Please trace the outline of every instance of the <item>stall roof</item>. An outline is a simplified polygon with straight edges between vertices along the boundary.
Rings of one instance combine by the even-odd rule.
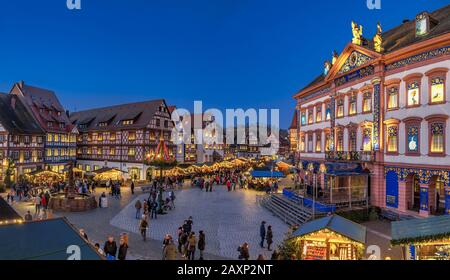
[[[23,220],[22,219],[22,217],[5,201],[0,195],[0,221]]]
[[[444,215],[446,216],[438,216],[430,217],[422,219],[415,219],[393,222],[391,226],[392,230],[392,238],[391,243],[395,245],[407,244],[417,242],[426,241],[432,239],[446,238],[450,238],[450,216]]]
[[[107,172],[112,171],[120,172],[125,173],[125,171],[120,170],[116,168],[104,167],[103,168],[95,170],[94,172],[93,170],[93,173],[98,174]]]
[[[353,176],[364,175],[370,173],[367,171],[365,171],[360,163],[350,163],[332,162],[329,162],[325,163],[326,170],[326,174],[328,175],[339,176]]]
[[[255,170],[251,172],[251,176],[255,178],[283,178],[286,176],[281,172],[277,171],[263,170]]]
[[[57,218],[57,219],[37,221],[25,223],[0,226],[0,246],[3,250],[0,250],[0,260],[66,260],[70,256],[67,252],[69,246],[74,245],[79,247],[81,251],[81,260],[101,260],[103,259],[92,246],[85,241],[79,234],[75,228],[71,226],[65,218]]]
[[[293,233],[293,238],[307,235],[311,233],[319,231],[324,229],[328,229],[339,234],[344,236],[357,242],[366,243],[366,227],[356,223],[337,215],[331,215],[326,217],[325,217],[311,221],[302,225],[298,230]]]

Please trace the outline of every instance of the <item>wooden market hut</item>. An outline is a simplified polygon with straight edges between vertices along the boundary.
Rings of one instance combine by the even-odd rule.
[[[366,227],[356,223],[337,215],[332,215],[311,221],[300,226],[293,234],[292,238],[298,247],[298,257],[303,260],[357,260],[361,259],[364,251],[366,240]]]
[[[64,175],[48,170],[38,170],[33,172],[26,174],[26,176],[31,182],[36,183],[51,183],[64,180]]]
[[[450,216],[436,216],[420,219],[415,219],[393,222],[391,226],[392,236],[391,245],[402,246],[404,259],[409,260],[450,260]]]

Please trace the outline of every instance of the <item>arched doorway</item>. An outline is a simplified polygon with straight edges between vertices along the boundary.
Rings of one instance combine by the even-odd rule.
[[[439,176],[434,176],[430,179],[429,190],[429,199],[430,213],[434,215],[441,215],[445,213],[446,204],[445,184],[443,179]]]
[[[407,176],[406,181],[406,188],[407,206],[408,210],[411,210],[419,212],[420,210],[420,183],[419,176],[416,174],[411,174]]]
[[[393,171],[389,171],[386,175],[386,205],[387,207],[398,208],[398,200],[399,188],[398,177],[397,172]]]

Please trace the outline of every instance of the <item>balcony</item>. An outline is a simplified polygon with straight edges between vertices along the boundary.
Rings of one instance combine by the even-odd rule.
[[[372,162],[376,160],[375,156],[375,152],[371,151],[349,151],[351,152],[343,151],[330,151],[325,153],[326,160],[337,161],[341,161]]]

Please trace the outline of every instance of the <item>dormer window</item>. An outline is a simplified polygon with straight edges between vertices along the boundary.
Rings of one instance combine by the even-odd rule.
[[[106,127],[108,125],[107,122],[101,122],[97,125],[100,127]]]
[[[59,110],[57,113],[57,116],[61,116],[61,112]]]
[[[48,123],[47,121],[47,127],[51,128],[52,126],[53,128],[53,122],[49,121]]]
[[[130,125],[134,124],[134,120],[124,120],[123,119],[122,124],[126,126],[126,125]]]

